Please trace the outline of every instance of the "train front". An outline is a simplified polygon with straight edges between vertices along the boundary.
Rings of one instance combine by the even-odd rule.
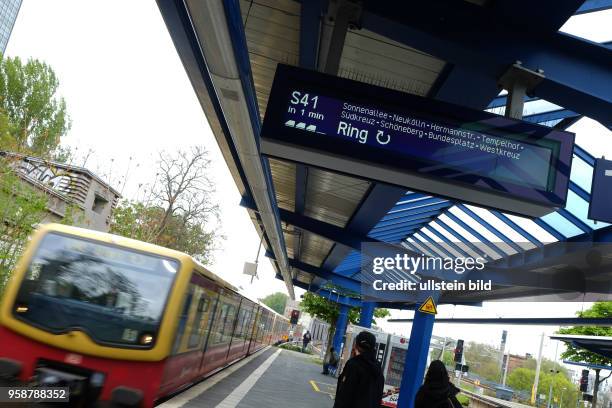
[[[6,289],[1,307],[0,334],[0,377],[4,383],[70,388],[71,403],[78,406],[92,406],[103,400],[123,406],[152,406],[160,383],[164,361],[171,348],[171,334],[174,330],[181,288],[180,279],[181,263],[178,258],[164,255],[151,250],[152,246],[138,247],[138,242],[84,230],[56,225],[42,228],[34,237]]]

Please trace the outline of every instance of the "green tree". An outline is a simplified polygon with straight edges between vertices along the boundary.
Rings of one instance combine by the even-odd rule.
[[[64,99],[57,96],[59,82],[52,68],[45,63],[35,59],[30,59],[24,64],[19,57],[9,58],[0,56],[0,144],[3,149],[10,150],[25,154],[49,158],[58,152],[58,158],[66,158],[66,151],[58,149],[61,137],[65,135],[71,126]]]
[[[530,392],[535,379],[535,370],[523,367],[519,367],[514,370],[508,375],[507,380],[507,385],[515,390],[520,391],[526,391]]]
[[[259,300],[263,303],[274,310],[278,313],[282,315],[285,309],[288,297],[287,295],[281,292],[276,292],[265,297]]]
[[[573,384],[567,373],[555,370],[552,374],[549,370],[541,369],[540,378],[537,393],[546,395],[548,397],[551,385],[552,383],[552,398],[559,403],[562,399],[567,403],[572,402],[577,400],[579,393],[577,386]],[[535,369],[523,367],[521,367],[512,371],[508,376],[507,381],[507,385],[518,391],[525,391],[530,393],[535,379]]]
[[[18,259],[25,244],[36,224],[40,223],[46,216],[47,199],[43,193],[23,181],[13,170],[7,159],[0,157],[0,221],[0,255],[0,294],[10,276],[10,272]]]
[[[563,359],[597,365],[612,365],[612,359],[603,356],[577,347],[571,344],[566,344],[566,349],[561,355]],[[573,327],[565,328],[560,329],[558,333],[562,334],[577,335],[600,336],[612,336],[612,327],[598,326],[577,326]],[[577,312],[578,317],[591,318],[612,318],[612,302],[596,302],[588,309],[581,312]],[[598,393],[600,384],[609,378],[612,372],[602,379],[600,376],[600,369],[594,369],[595,375],[593,398],[593,407],[597,406]]]

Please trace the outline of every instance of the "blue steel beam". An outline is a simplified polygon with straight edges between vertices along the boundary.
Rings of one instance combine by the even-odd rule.
[[[425,223],[422,221],[417,223],[410,223],[391,225],[387,227],[373,229],[368,236],[373,237],[380,239],[380,236],[390,234],[396,233],[399,231],[406,231],[410,232],[416,229],[420,229],[418,228]]]
[[[448,249],[441,245],[436,241],[432,239],[420,231],[412,235],[413,238],[419,241],[423,245],[425,245],[428,249],[433,250],[439,254],[444,258],[448,257],[453,258],[455,257]]]
[[[420,199],[404,203],[400,203],[393,207],[387,214],[392,214],[403,211],[411,209],[420,208],[425,208],[432,205],[446,203],[448,202],[448,200],[436,197],[432,197],[430,198]]]
[[[588,203],[590,202],[590,193],[589,193],[577,184],[574,182],[570,180],[569,185],[569,189],[577,195]]]
[[[560,241],[564,241],[566,239],[565,236],[541,219],[537,218],[538,219],[533,219],[534,222],[543,229],[550,234]]]
[[[339,304],[343,304],[352,307],[361,307],[361,300],[357,298],[347,296],[336,293],[330,292],[329,290],[321,288],[319,286],[312,284],[307,284],[296,279],[292,280],[293,285],[300,288],[317,294],[329,300]],[[282,280],[282,276],[280,274],[276,274],[276,279]]]
[[[447,216],[456,223],[468,232],[479,240],[479,242],[486,244],[489,247],[495,252],[502,257],[504,257],[508,255],[500,249],[500,248],[490,241],[477,231],[458,217],[448,210],[445,214]]]
[[[427,228],[427,232],[428,231],[435,235],[443,241],[445,245],[447,245],[451,247],[460,254],[465,257],[470,257],[470,256],[464,249],[460,247],[455,243],[448,239],[448,238],[433,227],[429,228]]]
[[[411,224],[416,225],[420,225],[427,222],[440,214],[440,211],[436,210],[421,214],[412,214],[408,219],[398,218],[387,221],[381,221],[373,228],[380,228],[393,225],[413,223]]]
[[[507,100],[507,95],[502,95],[495,98],[487,105],[487,109],[492,109],[501,107],[506,106]],[[528,97],[528,96],[524,98],[524,102],[528,102],[538,100],[540,99],[536,97]]]
[[[574,149],[574,154],[581,159],[593,167],[595,164],[595,157],[579,146],[575,144]]]
[[[491,210],[490,212],[499,219],[503,222],[509,227],[517,232],[533,244],[539,247],[543,247],[545,245],[541,242],[531,234],[517,224],[504,214],[496,210]]]
[[[466,238],[457,231],[453,229],[447,224],[439,218],[436,221],[437,224],[445,230],[452,235],[457,238],[466,245],[470,247],[475,253],[480,254],[482,253],[482,248],[480,248]],[[481,245],[485,245],[483,242]]]
[[[581,230],[586,233],[590,233],[593,229],[573,214],[564,208],[560,209],[556,212],[565,218]]]
[[[515,243],[505,235],[487,222],[466,206],[462,204],[458,204],[458,208],[469,216],[476,221],[490,232],[514,249],[517,253],[523,252],[523,249]]]
[[[582,14],[595,12],[600,11],[607,10],[612,8],[612,0],[586,0],[576,11],[573,15],[578,15]]]
[[[612,60],[612,51],[605,46],[545,28],[544,21],[536,21],[539,30],[527,29],[523,30],[503,29],[504,16],[497,14],[494,8],[476,6],[467,2],[424,2],[399,6],[391,0],[380,0],[368,4],[362,16],[362,27],[472,71],[491,80],[497,80],[514,61],[522,61],[524,67],[535,71],[542,68],[545,78],[533,91],[534,95],[597,120],[608,127],[612,127],[612,116],[610,107],[612,103],[612,72],[607,61]],[[525,8],[514,6],[528,21],[532,6]],[[546,4],[550,15],[557,11]]]
[[[361,290],[361,282],[338,274],[331,271],[327,271],[321,268],[293,259],[289,259],[289,265],[295,268],[314,275],[322,279],[324,279],[334,284],[342,287],[349,291],[359,293]]]
[[[559,110],[547,111],[543,112],[524,116],[522,120],[534,123],[543,123],[547,122],[561,119],[574,118],[581,116],[581,115],[577,113],[570,110],[564,109],[557,109]]]
[[[344,288],[349,291],[355,292],[357,293],[361,291],[361,282],[356,280],[334,272],[325,270],[319,267],[293,259],[289,258],[287,263],[292,267],[308,273]],[[265,256],[273,260],[275,260],[274,254],[270,251],[266,251]]]
[[[581,318],[577,317],[553,318],[512,318],[499,317],[495,318],[437,318],[436,323],[455,324],[484,324],[488,325],[492,324],[511,325],[525,325],[578,326],[612,326],[612,318]],[[409,318],[405,319],[388,319],[389,322],[398,323],[409,323],[415,320]]]
[[[401,188],[381,183],[375,183],[366,194],[360,205],[346,225],[346,229],[351,231],[360,236],[366,236],[388,211],[392,207],[405,196],[406,190]],[[334,270],[344,259],[350,253],[349,249],[340,245],[335,245],[332,249],[321,266],[327,270]]]
[[[417,215],[422,216],[430,216],[437,213],[439,214],[440,210],[445,209],[450,207],[454,204],[450,201],[447,201],[436,204],[429,205],[421,208],[415,208],[407,210],[400,211],[392,214],[385,215],[381,220],[381,222],[393,220],[398,219],[409,219],[407,218]]]

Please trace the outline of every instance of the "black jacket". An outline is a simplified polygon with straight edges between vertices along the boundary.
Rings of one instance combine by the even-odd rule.
[[[461,391],[450,382],[446,381],[447,382],[426,382],[422,385],[417,393],[415,400],[415,408],[461,408],[462,406],[455,396]]]
[[[381,403],[384,385],[384,379],[380,365],[371,354],[360,354],[348,360],[338,380],[334,408],[379,408]]]

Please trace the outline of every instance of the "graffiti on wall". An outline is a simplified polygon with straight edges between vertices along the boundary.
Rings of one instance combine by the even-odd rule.
[[[25,160],[21,160],[18,165],[18,168],[21,173],[34,180],[61,193],[69,193],[73,184],[74,175],[64,170],[56,168],[46,163],[32,162]]]

